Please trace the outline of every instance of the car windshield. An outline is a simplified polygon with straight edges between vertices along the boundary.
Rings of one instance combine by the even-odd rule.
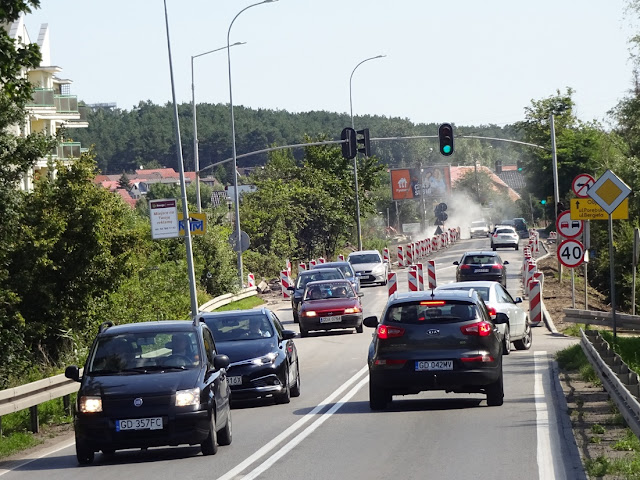
[[[136,333],[130,333],[100,337],[90,355],[87,367],[90,374],[121,374],[144,373],[155,370],[177,368],[193,368],[200,365],[200,348],[195,332],[176,331],[150,332],[142,332]]]
[[[390,306],[387,310],[384,323],[387,324],[395,323],[414,324],[423,324],[466,321],[476,318],[477,312],[474,304],[456,301],[433,301],[429,302],[402,303]]]
[[[344,277],[337,269],[333,271],[323,272],[315,272],[311,271],[307,274],[302,274],[298,276],[296,283],[296,289],[304,289],[309,282],[316,281],[325,280],[340,279]]]
[[[499,263],[496,257],[491,255],[467,255],[464,259],[463,264],[470,265],[477,265],[494,264]]]
[[[381,261],[380,257],[374,253],[369,254],[365,254],[353,255],[349,256],[349,262],[353,264],[374,263],[380,263]]]
[[[317,283],[309,286],[305,291],[304,300],[319,300],[335,298],[353,298],[356,296],[349,282],[333,282],[331,283]]]
[[[222,315],[205,318],[205,322],[212,332],[216,343],[220,342],[250,340],[256,340],[275,336],[271,323],[265,315],[251,315],[239,314],[237,315]]]

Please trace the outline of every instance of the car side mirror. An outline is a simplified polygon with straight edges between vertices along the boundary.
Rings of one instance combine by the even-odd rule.
[[[215,355],[214,358],[213,366],[216,371],[228,367],[230,363],[230,358],[226,355],[218,354],[220,355]]]
[[[282,335],[283,339],[285,340],[289,340],[295,338],[297,334],[295,331],[289,330],[283,330]]]
[[[376,328],[378,325],[378,320],[377,316],[369,316],[371,317],[366,317],[363,321],[364,325],[370,328]]]
[[[503,260],[503,265],[505,265],[509,264],[509,262],[505,260],[504,262]]]
[[[459,262],[458,261],[454,261],[453,264],[454,265],[459,265]]]
[[[522,301],[524,300],[520,297],[516,297],[514,300],[515,305],[516,304],[524,302]]]
[[[504,324],[508,323],[509,319],[509,318],[506,314],[502,312],[498,312],[495,316],[494,323],[497,324]]]
[[[65,377],[80,383],[79,367],[75,365],[72,365],[65,368]]]

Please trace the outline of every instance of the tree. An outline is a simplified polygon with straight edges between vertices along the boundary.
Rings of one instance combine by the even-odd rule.
[[[129,178],[125,172],[124,171],[118,181],[118,188],[124,189],[128,191],[130,190],[132,186]]]

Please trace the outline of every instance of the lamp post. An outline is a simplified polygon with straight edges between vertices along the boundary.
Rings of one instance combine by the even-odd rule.
[[[238,178],[237,171],[237,160],[235,134],[235,129],[234,112],[232,96],[231,62],[230,55],[230,32],[233,25],[238,16],[248,9],[262,4],[275,2],[278,0],[265,0],[248,6],[243,9],[234,17],[229,26],[227,36],[228,73],[231,121],[232,145],[233,171],[234,198],[235,206],[235,217],[237,260],[237,265],[239,285],[241,289],[243,285],[243,268],[242,263],[241,234],[239,207]]]
[[[197,127],[196,112],[195,92],[194,69],[194,59],[205,55],[226,49],[228,47],[222,47],[216,49],[192,56],[191,56],[192,102],[193,119],[194,143],[194,168],[196,175],[196,192],[198,213],[201,213],[201,198],[200,185],[199,162]],[[242,45],[247,42],[235,42],[232,46]]]
[[[360,217],[360,211],[358,187],[357,168],[357,156],[353,158],[354,166],[354,184],[355,192],[356,214],[357,234],[358,250],[362,250],[361,226]],[[378,55],[366,59],[357,64],[352,71],[350,76],[349,85],[350,108],[350,112],[352,128],[355,129],[353,112],[352,97],[352,79],[355,72],[359,66],[368,61],[385,57],[387,55]]]

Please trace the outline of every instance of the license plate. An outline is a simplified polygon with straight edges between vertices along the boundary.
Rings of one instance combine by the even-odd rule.
[[[116,420],[115,424],[116,426],[116,431],[135,430],[155,430],[163,428],[163,424],[162,417],[156,417],[152,418],[129,419],[121,420]]]
[[[320,323],[337,323],[341,322],[342,318],[341,316],[329,316],[325,317],[321,317],[320,319]]]
[[[243,384],[242,383],[242,376],[228,376],[227,378],[230,386],[239,385]]]
[[[475,273],[488,273],[489,271],[489,269],[483,268],[479,269],[477,269],[476,268]]]
[[[443,361],[415,361],[415,371],[422,371],[445,370],[453,370],[453,360],[445,360]]]

